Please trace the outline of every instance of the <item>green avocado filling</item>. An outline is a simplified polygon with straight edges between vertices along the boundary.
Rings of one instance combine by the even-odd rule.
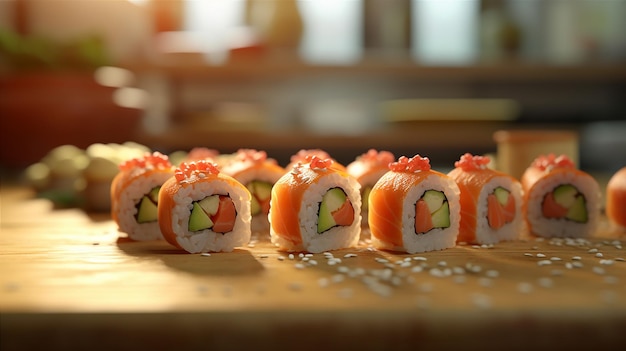
[[[449,204],[443,192],[435,190],[427,190],[424,194],[422,198],[426,203],[429,209],[431,216],[433,228],[446,228],[450,226]]]
[[[586,208],[586,200],[583,194],[574,186],[570,184],[563,184],[556,187],[553,192],[555,202],[567,210],[565,218],[572,221],[580,223],[586,223],[588,219],[588,214]]]
[[[335,211],[341,207],[347,201],[347,196],[343,189],[337,187],[329,189],[323,197],[319,209],[318,214],[317,233],[320,234],[336,226],[337,224],[332,214]]]
[[[161,187],[154,187],[149,193],[144,195],[139,201],[136,205],[137,211],[135,218],[138,223],[145,223],[157,221],[158,213],[158,194]]]

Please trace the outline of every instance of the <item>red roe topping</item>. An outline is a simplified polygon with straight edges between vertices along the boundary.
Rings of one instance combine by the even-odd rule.
[[[204,147],[196,147],[191,149],[188,154],[186,158],[187,162],[191,161],[206,160],[212,160],[219,156],[219,152],[217,150]]]
[[[421,157],[420,155],[416,155],[410,159],[405,156],[401,156],[397,162],[392,162],[388,165],[389,169],[395,172],[412,172],[427,171],[431,169],[429,158],[425,157]]]
[[[486,169],[490,161],[490,158],[486,156],[477,156],[466,153],[460,157],[459,161],[454,162],[455,167],[460,168],[465,171],[482,170]]]
[[[123,162],[118,166],[120,170],[125,171],[136,169],[153,168],[169,168],[172,166],[169,160],[168,156],[162,154],[158,152],[153,152],[152,154],[148,153],[141,157],[131,159]]]
[[[258,151],[254,149],[240,149],[237,153],[236,157],[238,161],[257,163],[262,163],[266,161],[274,161],[271,159],[268,160],[266,151]]]
[[[178,182],[189,181],[195,180],[199,178],[203,178],[210,174],[218,174],[219,170],[215,164],[209,161],[205,160],[198,161],[188,162],[183,162],[175,171],[175,177]]]
[[[317,156],[313,155],[314,156],[308,156],[306,157],[306,161],[310,164],[310,168],[313,169],[326,169],[330,167],[333,163],[332,159],[328,158],[323,159]]]
[[[534,160],[532,166],[539,169],[543,171],[548,170],[555,168],[575,168],[575,164],[570,158],[565,155],[556,156],[552,153],[547,155],[541,155]]]
[[[395,161],[395,156],[391,152],[387,151],[378,151],[374,149],[370,149],[367,153],[362,154],[360,157],[362,161],[375,164],[383,165],[387,165]]]
[[[316,156],[321,159],[329,159],[331,158],[329,154],[325,151],[320,149],[300,149],[295,155],[291,156],[290,162],[294,163],[299,162],[308,162],[308,158],[312,156]]]

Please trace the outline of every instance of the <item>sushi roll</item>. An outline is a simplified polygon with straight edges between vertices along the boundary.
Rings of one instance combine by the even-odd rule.
[[[290,162],[285,168],[286,170],[290,170],[299,163],[307,163],[311,157],[315,156],[320,159],[328,159],[332,160],[332,167],[340,170],[346,172],[346,167],[338,162],[328,154],[325,150],[319,149],[301,149],[295,154],[290,157]]]
[[[157,222],[158,212],[158,196],[161,187],[168,179],[174,175],[174,168],[169,161],[167,156],[154,152],[122,162],[119,166],[119,171],[112,181],[110,190],[111,202],[111,214],[113,219],[117,224],[121,232],[127,233],[130,239],[138,241],[156,240],[163,238]]]
[[[522,197],[521,183],[510,175],[488,168],[490,157],[476,156],[466,153],[455,164],[455,168],[447,174],[455,180],[460,190],[461,219],[457,242],[463,242],[475,244],[492,244],[502,241],[510,241],[519,238],[524,228],[524,220],[521,213]]]
[[[360,155],[346,167],[348,173],[357,179],[361,186],[362,212],[362,223],[365,227],[367,223],[368,198],[372,188],[379,178],[389,170],[388,165],[396,160],[394,154],[388,151],[378,151],[374,149],[371,149]]]
[[[623,167],[612,176],[607,184],[606,193],[606,215],[612,225],[619,231],[626,232],[626,167]]]
[[[272,243],[283,250],[292,251],[304,251],[315,253],[355,246],[359,240],[361,225],[361,210],[360,185],[355,179],[346,173],[333,167],[332,159],[321,159],[316,156],[312,156],[304,163],[300,163],[280,178],[273,186],[268,218],[270,223],[270,235]]]
[[[276,160],[268,157],[266,151],[259,151],[251,149],[240,149],[232,159],[221,167],[221,171],[226,174],[231,176],[247,187],[251,194],[251,210],[252,220],[251,227],[253,232],[265,231],[269,231],[269,225],[268,216],[270,204],[271,191],[274,184],[277,180],[285,174],[285,170],[279,165]]]
[[[597,182],[592,176],[576,168],[571,159],[564,155],[557,156],[551,154],[538,156],[522,175],[521,181],[524,194],[523,210],[529,231],[533,234],[544,237],[588,237],[594,234],[599,222],[601,193]]]
[[[411,158],[403,156],[389,165],[389,171],[382,176],[373,187],[369,196],[369,207],[368,220],[374,246],[380,249],[413,253],[445,249],[455,246],[459,229],[460,217],[460,191],[454,180],[445,174],[432,170],[429,159],[417,155]]]
[[[175,175],[163,184],[159,196],[158,216],[160,229],[164,237],[170,244],[183,249],[190,253],[207,252],[230,252],[236,247],[247,244],[251,235],[250,194],[246,187],[233,178],[219,171],[215,164],[205,160],[181,164],[175,171]]]

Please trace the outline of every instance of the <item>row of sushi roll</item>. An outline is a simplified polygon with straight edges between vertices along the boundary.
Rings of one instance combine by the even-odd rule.
[[[282,250],[315,253],[356,246],[362,236],[369,234],[373,246],[380,249],[413,253],[445,249],[461,243],[488,244],[519,239],[525,232],[544,237],[590,237],[597,231],[601,213],[601,193],[597,181],[590,175],[578,169],[568,157],[550,154],[537,157],[520,179],[490,168],[490,157],[465,153],[447,174],[432,169],[429,158],[418,155],[397,157],[388,151],[369,150],[344,167],[323,150],[301,150],[292,156],[290,164],[283,168],[263,151],[242,149],[232,154],[221,154],[213,149],[197,148],[190,152],[175,167],[166,156],[156,152],[121,163],[111,187],[112,218],[132,240],[151,240],[162,239],[190,253],[228,251],[248,243],[253,232],[269,232],[271,242]],[[625,230],[626,170],[616,173],[607,188],[607,216],[617,226]]]

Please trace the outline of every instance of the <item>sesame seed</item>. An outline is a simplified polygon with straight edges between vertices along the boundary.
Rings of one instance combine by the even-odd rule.
[[[339,283],[344,281],[345,280],[345,276],[341,274],[336,274],[331,277],[331,281],[334,283]]]
[[[595,266],[593,268],[592,266],[592,271],[597,274],[600,275],[606,274],[605,273],[605,269],[601,267]]]
[[[559,276],[563,275],[563,271],[556,269],[555,269],[551,271],[551,275],[555,276]]]
[[[551,265],[552,263],[552,261],[548,260],[542,260],[537,262],[537,264],[540,266]]]
[[[282,256],[278,256],[277,259],[280,261],[284,261],[285,259],[285,257],[281,255]]]
[[[209,253],[204,252],[200,254],[202,255],[201,256],[205,257],[209,257],[212,255]]]
[[[310,258],[314,256],[313,254],[309,253],[308,253],[304,255],[306,258]]]
[[[386,263],[390,262],[386,259],[377,257],[377,258],[374,259],[379,263]]]
[[[305,262],[309,261],[309,257],[304,257],[300,260],[304,262]]]
[[[465,269],[462,267],[456,266],[452,268],[453,273],[458,275],[462,275],[465,274]]]
[[[543,277],[538,279],[538,285],[544,288],[551,288],[553,285],[553,281],[551,278],[545,277]]]
[[[597,253],[598,251],[598,249],[596,248],[591,248],[593,249],[589,249],[588,252],[589,253]]]
[[[442,261],[438,262],[438,265],[442,267],[443,267],[447,266],[447,262],[445,261]]]
[[[611,265],[615,262],[613,260],[607,259],[603,259],[598,262],[602,265]]]
[[[400,267],[405,268],[411,267],[411,262],[405,262],[407,261],[403,262],[400,265]]]
[[[480,249],[481,247],[478,245],[472,245],[472,248],[476,249]]]
[[[539,249],[538,246],[534,246],[533,245],[532,250],[538,250]]]
[[[618,261],[622,262],[626,261],[625,259],[621,257],[618,257],[613,260]]]
[[[595,254],[595,257],[600,258],[604,257],[603,256],[603,254],[599,252]]]
[[[524,256],[530,257],[534,257],[535,256],[531,253],[524,253]]]
[[[573,264],[569,262],[568,261],[565,265],[565,266],[567,269],[571,269],[573,268]]]
[[[250,248],[254,248],[255,246],[255,244],[251,243],[250,242],[247,246]]]
[[[411,268],[411,272],[416,273],[422,272],[423,270],[424,269],[420,266],[414,266]]]
[[[580,256],[576,256],[572,257],[572,260],[579,260],[577,261],[581,260],[581,257]]]
[[[366,250],[372,252],[376,251],[376,248],[372,247],[367,247]]]
[[[425,257],[419,256],[416,256],[412,257],[413,260],[418,261],[427,261],[427,258]]]
[[[545,258],[546,256],[546,255],[542,253],[538,253],[537,252],[536,257],[541,258]]]
[[[582,262],[578,261],[577,261],[570,263],[574,266],[572,267],[578,268],[582,268],[583,266]]]
[[[357,257],[357,254],[351,253],[347,254],[346,255],[345,253],[344,258],[350,258]]]
[[[305,265],[301,263],[297,263],[293,266],[295,266],[295,268],[300,269],[304,269],[305,267]]]
[[[497,278],[499,276],[499,272],[495,270],[489,270],[485,273],[487,277],[492,278]]]
[[[304,254],[303,253],[299,253],[298,257],[299,255],[299,258],[303,258],[304,256]]]
[[[314,266],[317,265],[317,261],[315,260],[309,260],[308,262],[309,264]]]
[[[344,266],[339,266],[337,269],[338,272],[343,273],[347,273],[350,269],[348,267]]]
[[[551,257],[550,260],[553,261],[560,261],[563,260],[559,257]]]
[[[294,255],[293,254],[289,254],[288,257],[291,261],[292,260],[294,259]]]
[[[526,294],[531,293],[533,290],[533,285],[527,282],[522,282],[518,284],[517,287],[518,292]]]
[[[454,283],[458,284],[462,284],[466,282],[467,279],[466,276],[462,275],[457,275],[452,278],[454,282]]]
[[[266,254],[262,254],[257,257],[261,258],[266,258],[270,257]]]

